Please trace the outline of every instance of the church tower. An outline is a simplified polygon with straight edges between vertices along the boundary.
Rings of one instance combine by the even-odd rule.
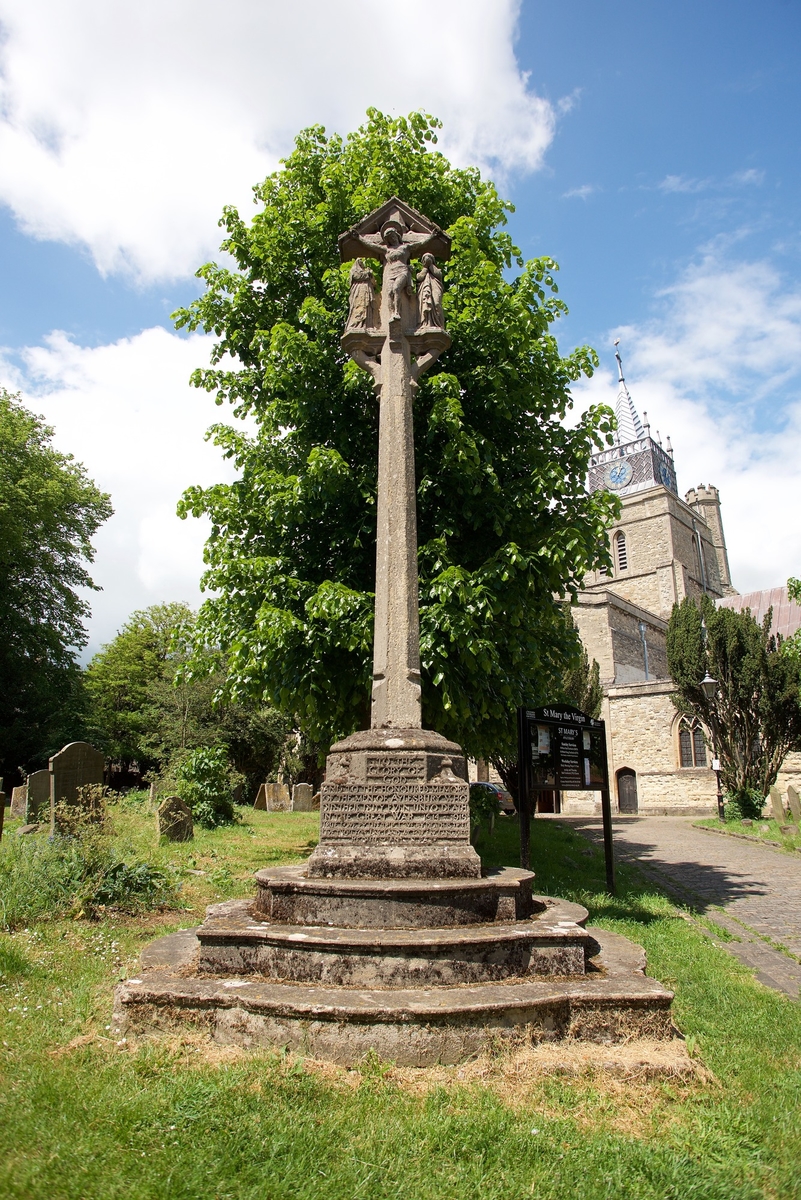
[[[622,498],[621,518],[610,530],[613,570],[611,575],[593,572],[584,580],[584,591],[608,591],[667,621],[673,605],[687,596],[709,595],[714,599],[733,593],[721,517],[719,493],[712,485],[690,491],[685,502],[678,493],[673,451],[668,437],[664,447],[658,431],[652,436],[646,412],[641,420],[626,383],[618,341],[614,342],[618,372],[618,394],[615,408],[618,427],[614,446],[591,457],[588,481],[589,491],[608,490]]]

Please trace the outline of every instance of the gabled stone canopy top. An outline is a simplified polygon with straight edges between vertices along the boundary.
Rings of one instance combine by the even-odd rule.
[[[449,259],[451,249],[451,239],[434,223],[394,195],[384,204],[363,218],[338,238],[341,261],[346,262],[365,254],[364,244],[358,240],[358,235],[380,234],[387,225],[394,225],[402,236],[405,231],[430,235],[424,249],[440,259]]]

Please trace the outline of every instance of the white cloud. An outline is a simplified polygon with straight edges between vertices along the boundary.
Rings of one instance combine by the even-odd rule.
[[[575,198],[586,199],[600,189],[595,185],[586,184],[569,190],[563,194],[563,198]]]
[[[733,264],[708,255],[661,295],[661,313],[647,324],[616,329],[609,339],[620,336],[627,381],[639,414],[647,411],[653,431],[672,438],[681,494],[701,481],[719,486],[734,586],[742,592],[782,584],[801,567],[801,522],[798,518],[801,472],[801,290],[789,285],[772,264],[765,261]],[[617,393],[616,375],[604,369],[576,390],[577,407],[600,402],[613,403]]]
[[[710,186],[710,180],[701,180],[689,178],[679,175],[667,175],[657,186],[659,190],[669,193],[694,193],[702,191]]]
[[[23,370],[15,372],[5,363],[3,374],[10,386],[21,387],[25,404],[55,427],[56,448],[74,454],[101,488],[110,493],[115,513],[95,538],[97,556],[90,573],[104,591],[87,595],[93,609],[90,652],[110,639],[134,609],[174,598],[198,604],[203,545],[209,529],[206,521],[177,519],[174,509],[184,489],[191,484],[206,485],[233,477],[232,469],[217,449],[204,441],[205,430],[215,421],[230,420],[230,411],[217,407],[208,393],[188,386],[190,371],[208,362],[211,339],[198,335],[185,338],[154,327],[128,339],[94,349],[78,346],[61,333],[52,334],[43,345],[22,350]]]
[[[513,55],[520,0],[407,0],[401,8],[384,0],[311,0],[295,5],[279,0],[140,0],[136,5],[79,0],[0,0],[0,195],[28,234],[87,246],[102,272],[127,270],[143,280],[177,277],[192,270],[218,246],[217,220],[224,202],[249,206],[252,186],[277,164],[300,126],[320,122],[345,133],[361,121],[368,104],[396,113],[424,107],[447,122],[441,146],[458,161],[484,164],[501,171],[536,170],[554,134],[556,112],[549,102],[533,94]],[[575,98],[567,98],[561,109],[568,112]]]

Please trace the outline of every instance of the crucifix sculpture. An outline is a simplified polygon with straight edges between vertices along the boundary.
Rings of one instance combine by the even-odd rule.
[[[341,345],[361,368],[369,372],[380,400],[375,626],[371,727],[415,729],[421,725],[416,503],[412,402],[419,378],[450,345],[442,314],[442,274],[435,262],[450,256],[450,240],[437,226],[395,197],[338,238],[342,261],[353,260],[349,317]],[[373,273],[363,258],[376,258],[384,265],[380,296],[376,295]],[[422,260],[415,293],[411,264],[413,257]]]

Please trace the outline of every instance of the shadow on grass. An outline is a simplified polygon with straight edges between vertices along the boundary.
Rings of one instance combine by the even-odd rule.
[[[674,919],[673,904],[657,885],[645,879],[629,863],[616,862],[617,895],[607,895],[603,847],[595,845],[569,827],[556,821],[534,819],[531,828],[531,869],[535,872],[534,893],[558,896],[581,904],[589,910],[591,921],[602,919],[624,920],[644,924]],[[476,846],[485,868],[519,865],[519,825],[517,817],[498,818],[493,834],[480,839]]]

